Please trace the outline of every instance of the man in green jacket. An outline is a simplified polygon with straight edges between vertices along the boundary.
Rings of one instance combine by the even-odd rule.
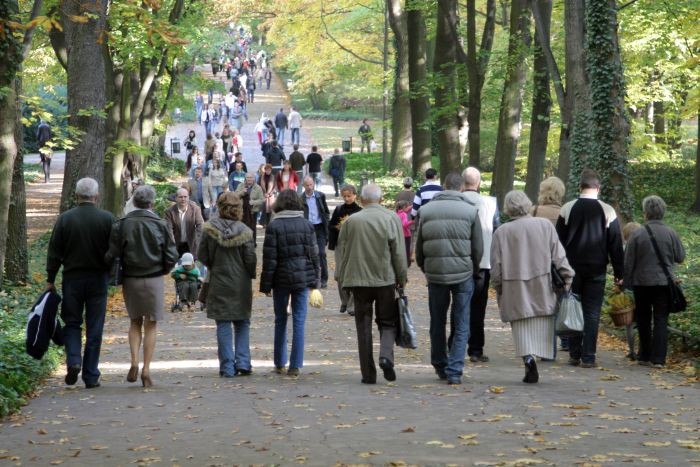
[[[469,336],[470,301],[474,290],[473,273],[478,270],[483,253],[482,229],[477,209],[470,203],[462,192],[464,180],[459,173],[450,173],[445,178],[444,189],[433,197],[430,203],[420,208],[415,252],[417,264],[424,273],[428,282],[430,316],[431,362],[440,379],[446,379],[449,384],[461,384],[466,347]],[[452,344],[447,353],[446,328],[447,315],[451,300],[454,331]]]
[[[373,303],[376,310],[376,320],[380,333],[379,365],[382,369],[386,380],[395,381],[393,349],[396,335],[396,325],[398,321],[398,310],[395,304],[395,288],[404,286],[407,279],[407,266],[402,224],[398,216],[380,205],[382,194],[380,187],[375,184],[368,184],[362,189],[361,198],[364,209],[348,218],[341,228],[337,246],[339,259],[338,276],[344,288],[351,289],[355,302],[355,316],[362,380],[363,384],[376,384],[376,368],[374,363],[372,347],[372,331]]]

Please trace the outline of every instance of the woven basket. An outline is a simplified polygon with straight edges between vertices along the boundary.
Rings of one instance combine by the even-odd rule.
[[[620,327],[629,325],[633,322],[634,314],[634,307],[629,307],[616,310],[610,310],[609,313],[613,321],[613,323],[616,327]]]

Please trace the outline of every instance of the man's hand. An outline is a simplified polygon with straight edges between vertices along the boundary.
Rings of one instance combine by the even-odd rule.
[[[44,287],[44,292],[49,291],[55,291],[55,287],[53,283],[51,283],[47,282],[45,288]]]

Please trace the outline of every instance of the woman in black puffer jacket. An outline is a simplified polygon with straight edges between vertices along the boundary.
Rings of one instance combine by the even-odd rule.
[[[289,369],[286,374],[298,377],[300,369],[303,365],[304,333],[309,288],[318,288],[320,281],[320,262],[314,227],[304,218],[302,200],[294,190],[286,189],[280,193],[273,208],[274,218],[267,227],[263,248],[263,265],[260,284],[260,291],[268,295],[272,292],[275,316],[274,351],[274,362],[277,373],[283,373],[287,362],[287,306],[291,298],[293,326],[292,344]]]

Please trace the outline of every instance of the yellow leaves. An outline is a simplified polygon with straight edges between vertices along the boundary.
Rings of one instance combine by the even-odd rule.
[[[506,387],[498,386],[490,386],[488,390],[492,393],[495,394],[501,394],[504,392],[505,388]]]
[[[49,433],[48,432],[46,429],[42,428],[41,428],[37,430],[37,434],[41,435],[45,435]]]
[[[98,451],[102,450],[106,450],[110,448],[109,447],[104,445],[93,445],[89,448],[92,450]]]
[[[438,440],[433,440],[425,443],[425,444],[430,446],[434,446],[446,449],[451,449],[455,448],[455,444],[448,444]]]
[[[48,31],[52,29],[56,29],[62,31],[63,29],[60,23],[56,20],[52,18],[45,16],[38,16],[31,21],[30,21],[25,24],[13,21],[6,21],[5,23],[13,29],[18,30],[26,30],[31,29],[35,27],[40,27]]]
[[[69,15],[68,17],[71,22],[77,23],[84,24],[88,23],[89,19],[87,16],[77,15]]]
[[[364,458],[368,458],[372,456],[384,454],[380,451],[369,451],[367,452],[362,452],[358,454],[359,457]]]
[[[671,445],[671,441],[648,441],[640,443],[644,446],[649,447],[666,447]]]
[[[698,440],[676,440],[676,443],[685,448],[697,451],[700,451],[700,441]]]
[[[617,381],[622,379],[622,377],[618,375],[614,374],[611,374],[600,377],[601,382],[602,381]]]
[[[339,429],[344,429],[351,428],[354,426],[350,424],[339,424],[334,426],[336,427],[334,428]]]
[[[458,435],[458,438],[462,440],[468,440],[476,438],[479,435],[475,434],[461,434],[463,435]]]
[[[559,403],[557,404],[552,404],[553,407],[557,407],[570,409],[577,410],[586,410],[591,409],[591,405],[579,404],[565,404]]]

